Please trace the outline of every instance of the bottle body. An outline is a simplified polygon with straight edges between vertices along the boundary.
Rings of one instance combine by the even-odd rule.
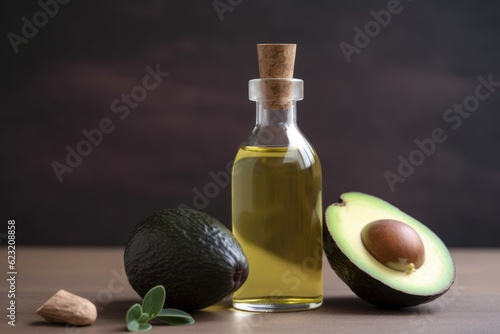
[[[322,179],[320,162],[315,151],[298,129],[295,122],[295,102],[291,103],[289,108],[278,110],[267,110],[258,101],[257,112],[257,125],[247,141],[240,147],[235,159],[232,176],[232,215],[233,233],[241,245],[248,259],[250,269],[249,276],[245,284],[233,294],[233,306],[238,309],[252,311],[272,312],[295,311],[315,308],[321,306],[323,289],[322,278],[322,204],[321,197]]]

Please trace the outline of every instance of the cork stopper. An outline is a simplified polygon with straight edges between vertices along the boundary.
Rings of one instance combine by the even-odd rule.
[[[293,78],[296,49],[296,44],[258,44],[257,48],[260,78]]]
[[[293,79],[296,49],[296,44],[258,44],[257,48],[260,79]],[[285,80],[262,80],[260,89],[263,97],[264,109],[290,109],[293,90],[292,82]]]

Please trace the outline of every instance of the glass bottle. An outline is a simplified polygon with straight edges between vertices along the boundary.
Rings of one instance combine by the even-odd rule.
[[[274,312],[294,311],[318,308],[322,303],[323,298],[322,273],[322,173],[317,154],[297,126],[296,101],[303,100],[303,81],[299,79],[264,78],[251,80],[249,84],[249,98],[257,103],[256,125],[249,137],[241,145],[235,159],[232,175],[232,221],[233,233],[241,245],[248,259],[250,272],[247,281],[233,296],[233,306],[238,309],[249,311]],[[290,94],[270,95],[265,92],[283,90],[284,86]]]

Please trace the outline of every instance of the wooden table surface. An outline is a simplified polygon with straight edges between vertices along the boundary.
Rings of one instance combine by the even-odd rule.
[[[325,302],[320,309],[303,312],[271,314],[251,313],[236,311],[226,302],[192,313],[197,323],[190,326],[175,326],[157,325],[148,333],[216,333],[220,334],[287,333],[396,333],[401,334],[424,333],[500,333],[500,249],[452,249],[457,268],[457,279],[448,293],[433,302],[415,307],[398,310],[386,310],[370,305],[359,299],[340,281],[325,261],[324,274]],[[125,315],[128,308],[140,299],[128,284],[124,273],[121,248],[49,248],[20,246],[17,250],[16,305],[16,327],[8,325],[6,315],[8,305],[6,279],[1,280],[1,333],[39,333],[50,334],[85,333],[126,333]],[[99,315],[95,324],[85,327],[74,327],[47,323],[34,312],[60,288],[90,299],[98,306]]]

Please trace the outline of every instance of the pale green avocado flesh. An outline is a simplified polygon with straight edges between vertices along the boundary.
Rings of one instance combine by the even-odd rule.
[[[376,197],[362,193],[350,192],[341,195],[342,203],[335,203],[327,208],[324,230],[324,249],[330,264],[339,277],[361,298],[368,302],[385,307],[398,307],[413,306],[434,300],[449,290],[454,280],[455,274],[455,266],[449,251],[439,237],[423,224],[392,205]],[[410,274],[389,268],[378,261],[365,248],[361,239],[361,231],[366,224],[379,219],[390,219],[400,221],[407,224],[417,232],[422,240],[425,248],[425,260],[422,266]]]

